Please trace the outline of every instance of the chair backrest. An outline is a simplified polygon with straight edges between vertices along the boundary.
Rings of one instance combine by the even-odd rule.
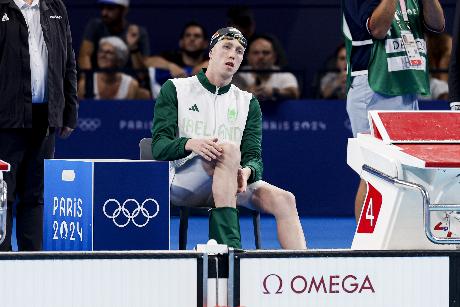
[[[152,138],[144,138],[139,141],[140,154],[140,160],[153,160],[152,149]]]

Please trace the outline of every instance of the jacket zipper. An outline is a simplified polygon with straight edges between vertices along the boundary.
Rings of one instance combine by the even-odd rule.
[[[213,137],[216,137],[217,119],[216,104],[216,102],[217,100],[219,87],[216,87],[216,90],[214,94],[214,124]]]

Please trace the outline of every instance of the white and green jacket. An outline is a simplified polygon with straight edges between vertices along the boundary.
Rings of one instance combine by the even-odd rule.
[[[218,138],[219,142],[229,142],[240,146],[242,167],[248,167],[252,170],[249,184],[262,178],[263,167],[261,153],[262,125],[262,117],[259,103],[253,95],[238,88],[231,84],[219,88],[211,84],[202,69],[196,76],[185,78],[168,80],[162,87],[155,105],[152,133],[153,140],[152,147],[153,159],[171,161],[176,161],[172,165],[181,165],[194,156],[192,152],[185,150],[185,145],[189,138]]]

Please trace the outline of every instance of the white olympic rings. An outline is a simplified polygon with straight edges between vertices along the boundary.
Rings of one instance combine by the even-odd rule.
[[[158,202],[154,198],[149,198],[145,200],[140,205],[137,200],[133,199],[127,199],[121,205],[118,200],[111,198],[106,201],[103,206],[103,211],[106,217],[112,219],[116,226],[122,228],[128,225],[132,221],[134,225],[140,228],[146,226],[151,219],[157,216],[160,210]],[[151,204],[156,206],[155,213],[151,214],[149,210],[144,207],[151,203]],[[113,203],[117,206],[115,210],[110,210],[111,214],[107,213],[107,204]],[[145,222],[141,223],[136,222],[135,218],[142,214],[146,218]],[[120,215],[121,212],[127,220],[123,224],[116,220]],[[134,203],[137,207],[131,212],[125,206],[130,203]]]
[[[100,127],[102,123],[100,119],[98,118],[79,118],[78,121],[78,128],[83,131],[95,131]]]

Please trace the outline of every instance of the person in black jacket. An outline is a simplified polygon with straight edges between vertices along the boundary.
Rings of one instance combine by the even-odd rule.
[[[451,57],[449,67],[449,76],[448,80],[449,92],[449,97],[450,105],[452,110],[460,110],[460,48],[459,44],[460,36],[460,4],[457,2],[456,9],[455,18],[453,32],[453,41]]]
[[[77,99],[75,59],[66,7],[61,0],[0,0],[0,149],[0,159],[11,163],[11,171],[3,175],[7,185],[8,214],[6,239],[0,246],[0,250],[11,250],[12,206],[17,198],[17,222],[16,233],[19,250],[35,251],[42,249],[43,233],[43,197],[44,159],[54,158],[55,134],[65,138],[69,136],[77,124]]]

